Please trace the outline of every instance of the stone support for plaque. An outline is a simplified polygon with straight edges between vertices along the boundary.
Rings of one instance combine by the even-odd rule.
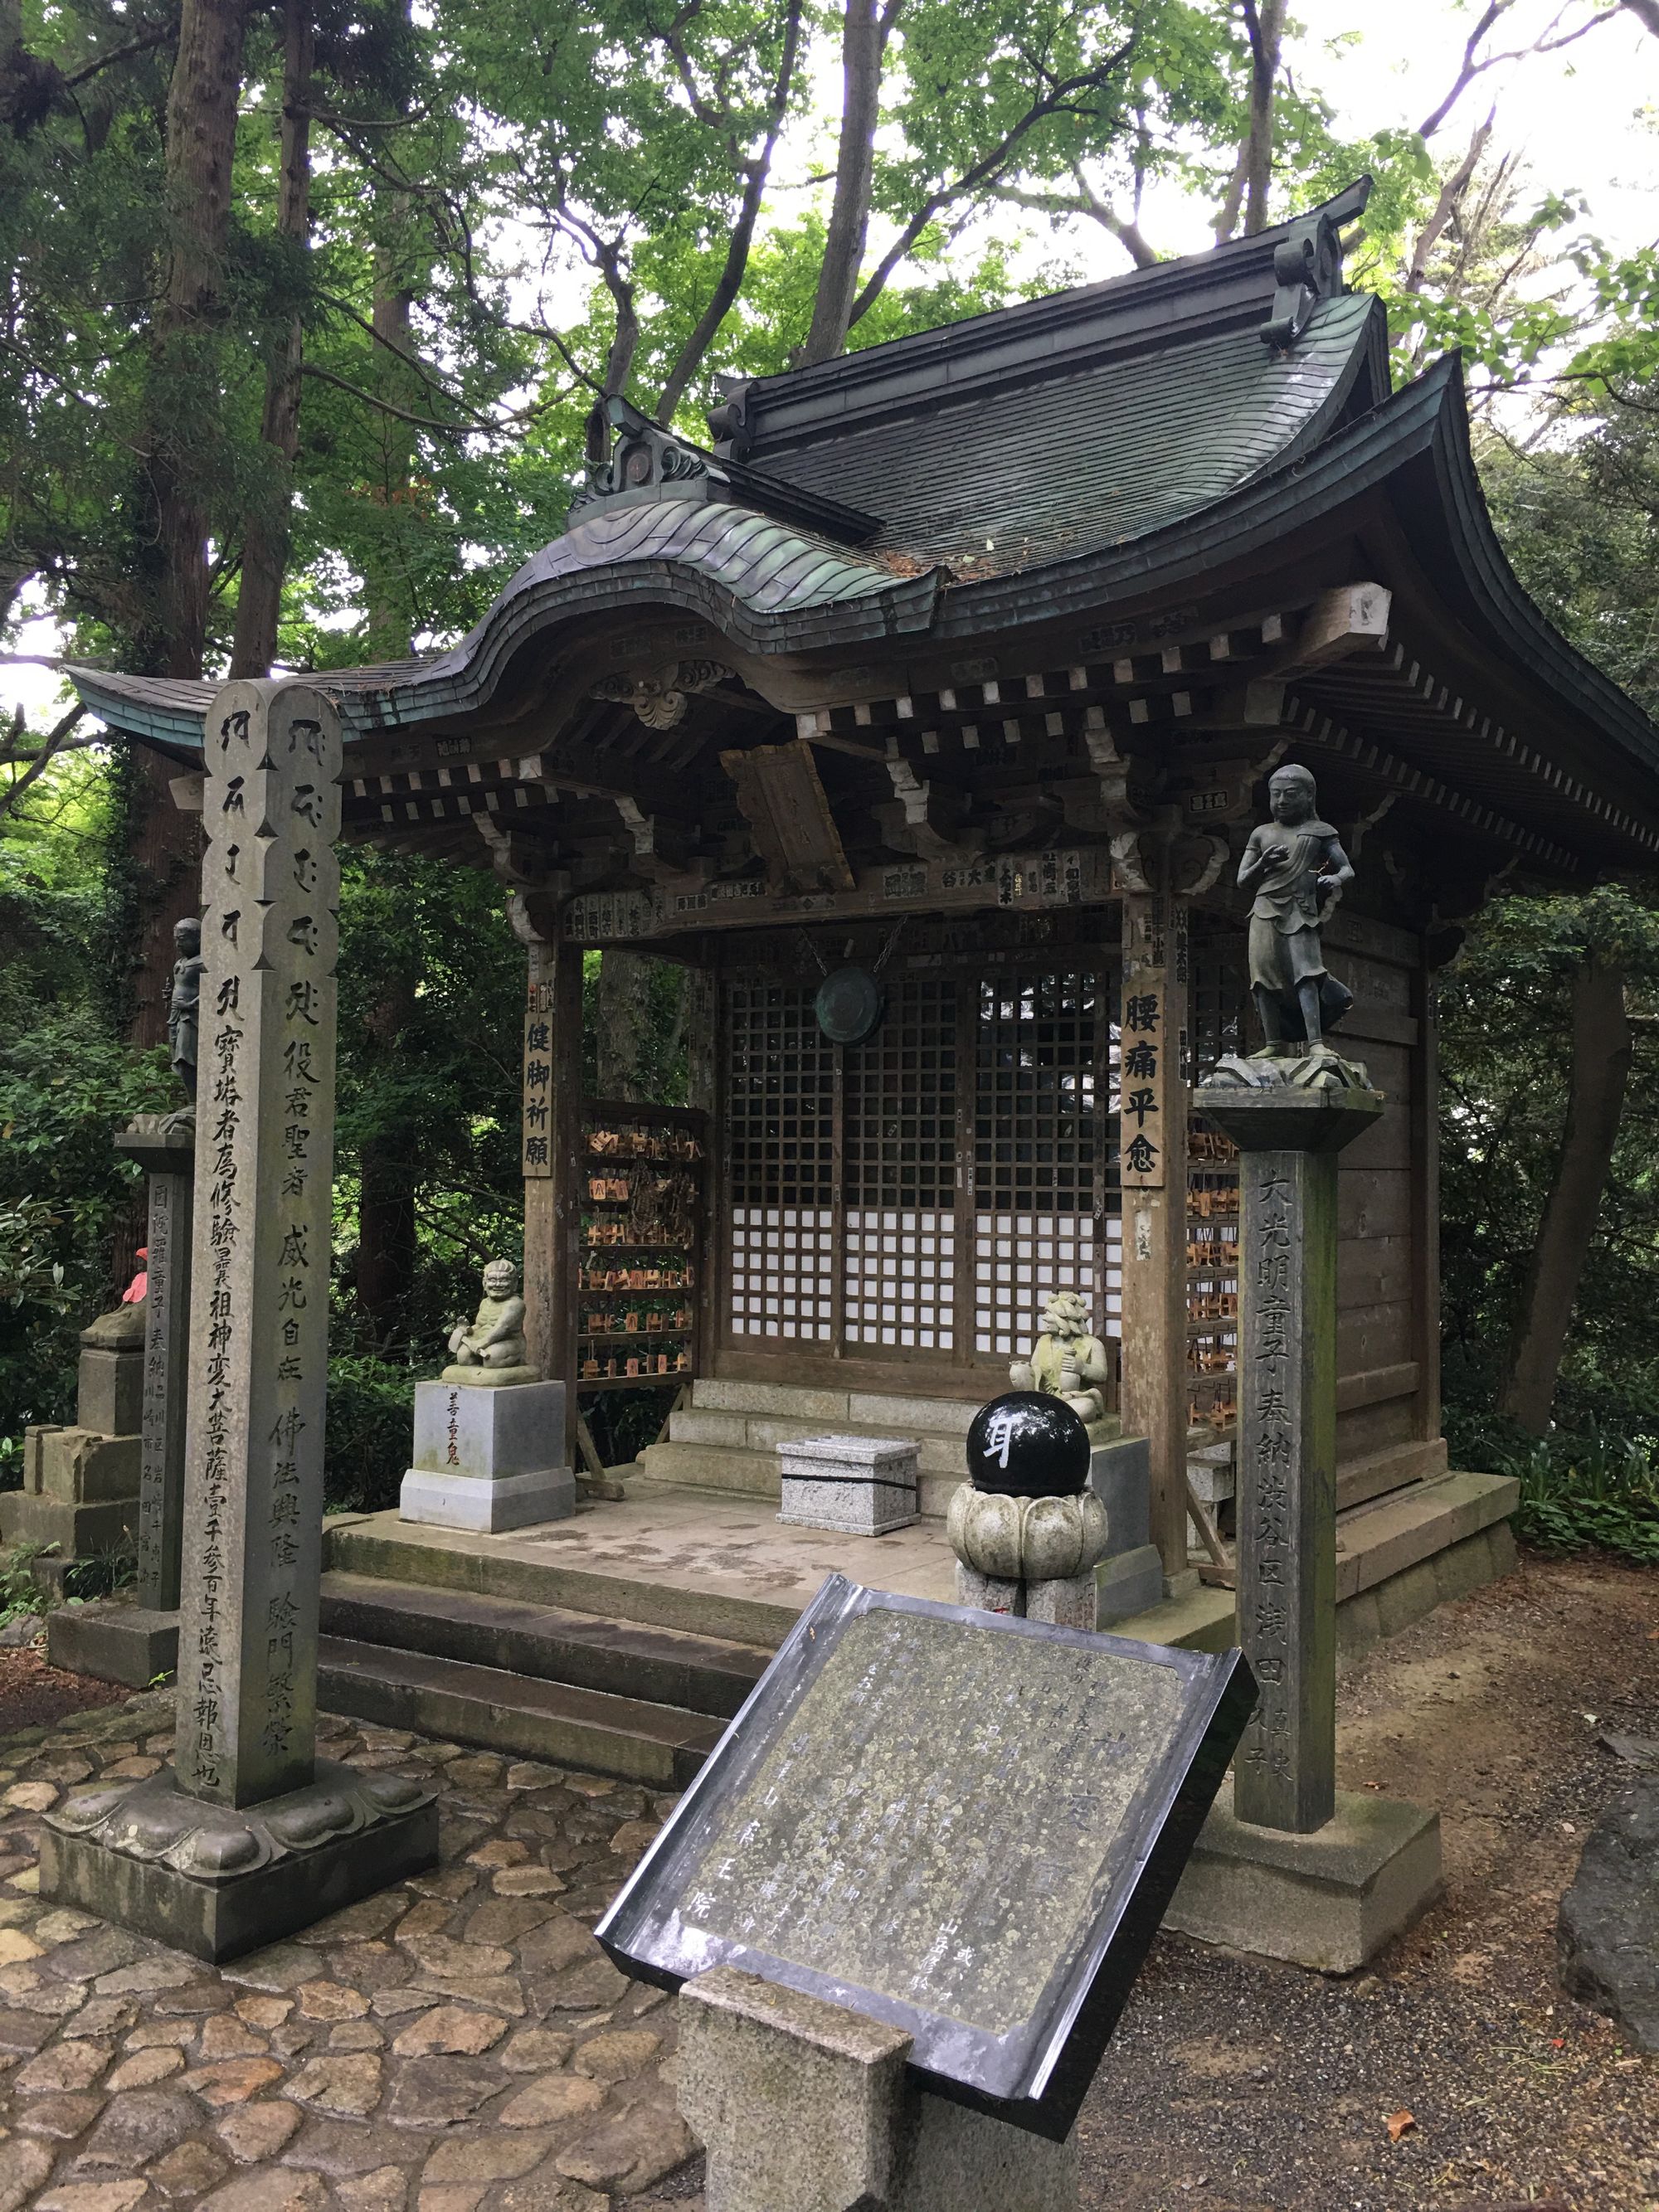
[[[679,1997],[679,2106],[707,2150],[707,2212],[1065,2212],[1078,2203],[1079,2172],[1075,2137],[1054,2143],[932,2094],[906,2075],[912,2036],[854,2009],[729,1968],[715,1968],[685,1984]]]
[[[336,1029],[340,738],[337,710],[325,692],[301,682],[258,680],[222,686],[206,714],[196,1194],[190,1312],[184,1560],[175,1765],[143,1783],[73,1799],[50,1819],[41,1845],[41,1892],[208,1958],[223,1958],[264,1942],[436,1860],[436,1800],[421,1784],[324,1765],[314,1758]]]
[[[781,1522],[872,1536],[911,1525],[919,1516],[919,1447],[915,1441],[830,1434],[806,1439],[786,1439],[778,1446],[781,1491]]]
[[[1335,1782],[1335,1519],[1338,1154],[1381,1118],[1384,1103],[1359,1067],[1324,1048],[1308,1056],[1225,1060],[1194,1102],[1239,1147],[1242,1199],[1237,1469],[1237,1631],[1260,1694],[1236,1760],[1231,1793],[1218,1802],[1170,1911],[1170,1923],[1190,1934],[1330,1970],[1350,1971],[1420,1912],[1439,1888],[1437,1819],[1413,1807],[1339,1794]]]

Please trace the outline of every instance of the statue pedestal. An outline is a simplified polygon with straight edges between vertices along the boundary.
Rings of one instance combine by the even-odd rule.
[[[566,1387],[559,1382],[500,1382],[486,1370],[478,1370],[465,1382],[443,1380],[416,1383],[414,1462],[400,1488],[401,1518],[436,1526],[489,1533],[568,1517],[575,1508],[574,1473],[562,1462]]]

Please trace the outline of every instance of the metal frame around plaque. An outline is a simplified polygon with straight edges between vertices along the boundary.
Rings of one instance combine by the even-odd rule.
[[[626,1973],[672,1990],[712,1966],[730,1966],[884,2021],[914,2037],[912,2067],[928,2089],[1056,2142],[1068,2134],[1255,1703],[1255,1683],[1238,1649],[1212,1656],[1076,1631],[869,1589],[830,1576],[594,1931],[608,1954]],[[978,1634],[1045,1639],[1175,1672],[1184,1691],[1180,1720],[1131,1798],[1115,1833],[1126,1840],[1088,1917],[1074,1929],[1028,2016],[1000,2034],[694,1925],[680,1909],[719,1847],[724,1821],[757,1775],[811,1685],[821,1677],[850,1624],[877,1610],[951,1621]]]

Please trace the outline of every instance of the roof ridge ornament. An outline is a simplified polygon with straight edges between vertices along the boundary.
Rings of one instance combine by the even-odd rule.
[[[631,494],[654,493],[658,497],[676,495],[664,488],[686,485],[711,474],[725,481],[725,474],[705,455],[652,422],[621,395],[611,394],[596,403],[586,418],[585,457],[587,464],[587,483],[571,500],[571,514],[593,503]]]
[[[1366,174],[1324,206],[1291,222],[1273,251],[1273,267],[1276,289],[1270,319],[1258,333],[1263,343],[1276,351],[1287,351],[1303,334],[1320,302],[1344,293],[1342,226],[1362,214],[1370,192],[1373,179]]]

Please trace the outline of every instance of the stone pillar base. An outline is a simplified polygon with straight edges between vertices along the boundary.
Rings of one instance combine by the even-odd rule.
[[[866,2015],[728,1968],[714,1969],[684,1985],[678,2003],[680,2109],[708,2148],[705,2198],[708,2212],[1075,2212],[1079,2183],[1074,2140],[1059,2145],[935,2095],[907,2075],[908,2034]]]
[[[399,1512],[403,1520],[476,1532],[495,1533],[569,1516],[574,1511],[575,1484],[572,1469],[557,1468],[489,1479],[410,1468],[400,1487]]]
[[[1233,1779],[1230,1774],[1215,1802],[1164,1919],[1164,1925],[1203,1941],[1338,1974],[1356,1972],[1436,1902],[1443,1888],[1438,1814],[1406,1802],[1362,1793],[1339,1791],[1334,1819],[1314,1832],[1301,1834],[1241,1822],[1233,1811]]]
[[[179,1790],[171,1768],[125,1789],[98,1790],[71,1801],[47,1820],[40,1837],[40,1894],[216,1964],[293,1934],[347,1905],[439,1863],[436,1793],[410,1779],[319,1760],[312,1784],[259,1805],[234,1808],[187,1796]]]
[[[149,1688],[161,1678],[171,1678],[177,1666],[179,1613],[107,1600],[53,1610],[47,1620],[48,1651],[52,1666],[139,1689]]]

